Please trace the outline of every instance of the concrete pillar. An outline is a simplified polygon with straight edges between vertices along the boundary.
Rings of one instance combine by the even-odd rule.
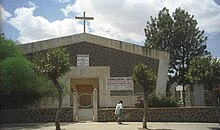
[[[167,78],[169,66],[169,54],[164,52],[161,52],[159,56],[160,57],[159,60],[159,65],[157,77],[156,90],[156,96],[160,98],[160,97],[165,96],[166,96],[166,90],[167,82]]]
[[[73,92],[73,121],[76,122],[78,121],[78,94],[76,89],[74,89]]]
[[[98,103],[97,94],[97,90],[98,89],[94,88],[93,93],[93,121],[98,121]]]

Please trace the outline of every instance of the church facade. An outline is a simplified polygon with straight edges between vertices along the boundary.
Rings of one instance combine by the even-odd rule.
[[[72,66],[70,71],[60,80],[69,88],[70,92],[64,100],[64,106],[73,107],[74,111],[73,116],[75,121],[82,120],[97,120],[97,110],[100,108],[105,108],[114,107],[119,100],[124,100],[124,107],[133,107],[137,99],[137,95],[143,92],[140,87],[134,85],[131,77],[135,64],[142,63],[151,68],[157,76],[156,89],[156,96],[166,95],[166,89],[169,60],[169,53],[152,50],[147,50],[142,46],[106,38],[85,33],[51,39],[30,43],[19,45],[24,55],[28,55],[38,51],[46,51],[50,48],[59,47],[63,47],[67,49],[69,53]]]

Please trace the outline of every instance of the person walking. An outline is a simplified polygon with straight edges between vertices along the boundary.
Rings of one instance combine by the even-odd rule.
[[[117,118],[117,123],[119,124],[123,124],[121,122],[123,114],[123,106],[122,105],[123,101],[122,100],[118,102],[115,109],[115,114]]]

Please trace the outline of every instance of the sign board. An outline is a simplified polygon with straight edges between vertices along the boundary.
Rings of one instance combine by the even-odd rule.
[[[89,55],[85,54],[77,54],[77,66],[81,66],[81,67],[85,66],[89,66]]]
[[[133,81],[131,77],[108,77],[107,80],[107,88],[110,90],[133,90]]]

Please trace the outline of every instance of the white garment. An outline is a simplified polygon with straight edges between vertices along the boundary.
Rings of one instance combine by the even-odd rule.
[[[116,115],[119,114],[119,110],[122,109],[123,109],[123,107],[121,103],[119,103],[116,105],[115,112]]]

